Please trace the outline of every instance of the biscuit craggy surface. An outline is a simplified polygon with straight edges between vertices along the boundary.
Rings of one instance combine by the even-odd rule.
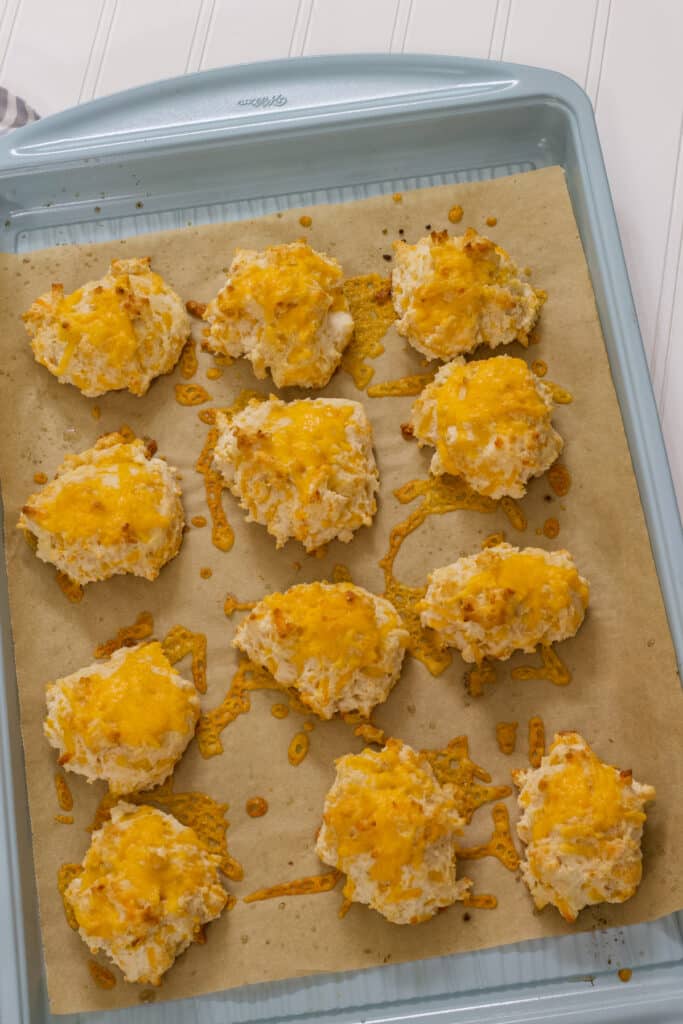
[[[367,904],[394,924],[415,924],[429,919],[442,907],[448,906],[465,895],[471,886],[469,879],[456,880],[455,840],[465,822],[458,812],[455,791],[450,784],[440,785],[428,760],[400,740],[390,739],[380,752],[367,748],[359,754],[350,754],[336,760],[337,776],[325,800],[322,826],[315,849],[324,862],[347,874],[344,894],[349,900]]]
[[[262,251],[238,249],[231,264],[226,284],[207,307],[204,318],[209,322],[208,344],[211,351],[237,357],[243,355],[249,359],[258,378],[263,379],[269,371],[276,386],[325,387],[338,365],[353,333],[353,323],[342,287],[342,269],[335,259],[315,251],[302,240],[290,244],[271,246]]]
[[[655,788],[634,781],[631,771],[622,771],[601,761],[578,733],[567,732],[556,735],[549,751],[537,768],[512,772],[519,790],[518,801],[522,814],[517,826],[518,835],[526,845],[526,855],[522,865],[522,873],[537,908],[542,909],[548,904],[555,906],[567,921],[573,922],[583,907],[604,902],[621,903],[633,896],[640,882],[642,871],[641,841],[645,820],[644,805],[655,798]]]
[[[53,284],[51,291],[37,299],[23,317],[30,336],[35,359],[62,382],[74,384],[86,397],[97,397],[109,391],[126,389],[138,397],[145,394],[154,378],[173,369],[190,334],[190,322],[181,299],[151,268],[149,258],[113,259],[108,273],[100,280],[89,282],[66,296],[62,284]]]
[[[272,395],[267,401],[252,400],[245,409],[231,417],[219,414],[217,421],[221,433],[215,449],[214,462],[232,493],[238,497],[250,520],[264,525],[281,548],[289,538],[299,540],[309,552],[334,539],[349,542],[359,527],[371,523],[377,508],[375,495],[380,485],[373,450],[372,428],[361,404],[351,400],[331,398],[307,399],[286,403]]]
[[[200,939],[202,926],[220,915],[227,902],[227,894],[219,879],[220,856],[209,852],[193,829],[183,826],[173,816],[146,805],[138,806],[122,802],[112,809],[111,820],[94,833],[80,872],[64,892],[65,903],[73,913],[80,934],[93,953],[105,951],[122,971],[127,981],[158,985],[163,974],[192,942]]]
[[[177,554],[182,541],[184,516],[176,470],[159,457],[154,457],[152,448],[140,439],[127,440],[118,432],[102,436],[93,447],[79,454],[66,457],[53,480],[28,499],[22,510],[18,525],[29,538],[35,538],[37,557],[52,564],[77,584],[82,584],[128,573],[154,581],[164,565]]]
[[[550,389],[531,372],[522,359],[500,356],[468,363],[459,358],[442,367],[431,384],[427,385],[412,407],[410,426],[420,445],[430,445],[436,448],[430,467],[431,474],[460,476],[478,493],[496,499],[506,496],[520,498],[524,496],[528,480],[545,472],[563,449],[563,440],[553,428],[551,420],[553,403]]]
[[[329,719],[337,712],[358,712],[367,718],[375,706],[385,701],[400,673],[408,635],[398,614],[390,602],[348,582],[334,584],[314,582],[295,586],[283,593],[271,594],[258,603],[237,629],[233,643],[255,663],[267,669],[279,683],[296,688],[303,702],[322,718]]]
[[[549,552],[535,548],[519,549],[503,542],[431,572],[426,593],[419,605],[421,624],[436,631],[442,645],[457,647],[465,661],[479,663],[486,657],[505,660],[516,651],[533,652],[538,644],[546,646],[574,635],[583,621],[589,598],[588,583],[578,572],[570,554],[563,550]]]
[[[199,713],[199,699],[194,685],[175,672],[157,641],[119,650],[104,662],[96,663],[48,684],[46,693],[47,709],[44,731],[49,743],[59,751],[59,763],[68,770],[84,776],[91,782],[100,779],[107,782],[112,793],[132,793],[159,785],[169,776],[192,738]]]
[[[492,349],[518,340],[524,343],[535,324],[545,297],[543,292],[535,291],[506,252],[492,241],[469,228],[463,236],[449,237],[447,231],[433,232],[413,245],[401,240],[394,243],[395,265],[392,277],[392,292],[397,316],[397,330],[420,352],[429,357],[445,360],[473,351],[484,343]]]

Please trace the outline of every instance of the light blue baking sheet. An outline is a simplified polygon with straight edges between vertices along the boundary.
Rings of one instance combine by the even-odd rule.
[[[683,536],[590,103],[579,87],[559,74],[513,65],[445,57],[372,55],[302,59],[216,70],[133,90],[56,115],[0,140],[0,250],[16,253],[67,242],[90,243],[146,232],[251,217],[294,206],[343,201],[433,185],[492,178],[558,164],[564,167],[592,278],[612,372],[623,415],[679,664],[683,653]],[[597,932],[370,970],[253,986],[204,998],[116,1012],[51,1017],[46,1005],[4,568],[0,582],[1,657],[0,704],[0,1017],[1,1024],[81,1024],[190,1024],[299,1021],[372,1022],[544,1022],[556,1017],[568,1022],[678,1022],[683,1020],[683,918],[679,915],[623,930]],[[615,972],[623,965],[634,969],[632,981],[623,985]]]

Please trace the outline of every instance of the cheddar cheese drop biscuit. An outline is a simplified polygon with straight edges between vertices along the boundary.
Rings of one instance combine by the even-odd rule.
[[[575,635],[583,621],[589,598],[589,583],[580,575],[570,554],[564,550],[549,552],[535,548],[519,549],[503,542],[438,569],[429,576],[426,593],[419,605],[422,625],[435,630],[442,645],[457,648],[466,662],[479,663],[486,657],[505,661],[516,651],[533,652],[537,645],[548,645]]]
[[[398,331],[416,349],[428,357],[446,360],[472,352],[482,343],[493,349],[517,340],[524,343],[535,324],[545,297],[544,293],[534,290],[506,252],[490,240],[469,228],[463,236],[449,237],[447,231],[433,232],[413,245],[401,240],[394,243],[395,261],[392,276],[392,295],[398,318],[396,325]]]
[[[244,355],[251,362],[256,376],[262,380],[269,372],[276,386],[324,387],[330,380],[353,333],[353,323],[342,287],[342,269],[335,259],[315,251],[302,240],[293,243],[271,246],[262,251],[238,249],[230,266],[226,284],[206,309],[205,318],[209,323],[208,344],[211,351],[236,357]]]
[[[545,472],[562,451],[563,441],[551,423],[553,403],[550,389],[531,372],[523,360],[506,356],[467,363],[458,358],[442,367],[432,383],[428,384],[413,405],[410,424],[420,446],[430,445],[436,448],[429,471],[434,475],[450,474],[462,477],[476,492],[495,499],[505,496],[519,498],[524,496],[528,480]]]
[[[603,902],[621,903],[634,896],[642,876],[641,840],[646,816],[643,805],[655,798],[655,788],[634,781],[631,771],[622,771],[601,761],[578,732],[563,732],[556,735],[550,749],[538,768],[514,771],[513,778],[519,789],[518,802],[522,815],[517,825],[518,836],[526,845],[522,874],[538,910],[553,904],[567,921],[573,922],[582,908]]]
[[[322,861],[347,875],[343,894],[347,899],[368,905],[395,924],[414,924],[430,919],[440,908],[448,906],[464,896],[472,883],[467,879],[456,880],[455,844],[464,822],[457,810],[454,791],[450,784],[440,785],[427,759],[400,740],[390,739],[381,751],[369,749],[337,759],[335,781],[325,800],[322,825],[315,849]]]
[[[122,649],[105,661],[94,664],[48,684],[46,692],[47,708],[44,731],[49,743],[59,751],[59,764],[68,770],[86,777],[88,781],[105,780],[113,794],[132,793],[159,785],[169,776],[192,738],[199,714],[199,699],[194,686],[174,670],[157,641]]]
[[[112,260],[108,273],[102,279],[89,282],[66,296],[62,284],[54,284],[50,292],[37,299],[23,317],[30,336],[35,359],[62,382],[74,384],[86,397],[96,397],[109,391],[126,389],[138,397],[145,394],[154,378],[173,369],[190,334],[190,322],[181,299],[151,267],[149,257]]]
[[[156,985],[175,960],[191,943],[202,939],[202,926],[220,915],[227,902],[227,894],[219,879],[220,856],[210,852],[193,829],[182,825],[172,816],[146,805],[137,806],[121,802],[112,809],[111,820],[94,833],[80,872],[65,890],[64,898],[78,925],[79,934],[93,953],[105,952],[121,970],[126,981]]]
[[[376,511],[375,496],[379,483],[372,445],[372,429],[361,403],[343,399],[306,399],[285,403],[272,395],[267,401],[252,400],[242,411],[232,416],[218,415],[220,435],[215,451],[214,462],[225,482],[247,513],[247,519],[264,525],[281,548],[289,539],[299,540],[309,552],[334,539],[348,542],[359,527],[370,524]]]
[[[102,436],[93,447],[81,453],[67,456],[51,482],[29,497],[22,511],[18,525],[34,543],[39,558],[54,565],[79,585],[106,579],[114,575],[129,573],[154,581],[164,565],[177,554],[182,541],[184,518],[176,470],[153,454],[155,446],[136,439],[129,441],[121,434],[114,433]]]
[[[390,602],[350,583],[313,583],[293,586],[284,593],[272,593],[256,605],[237,630],[233,643],[255,663],[266,668],[278,682],[296,689],[304,703],[322,719],[331,719],[335,713],[358,712],[367,718],[375,706],[385,701],[400,674],[408,635],[396,610]]]

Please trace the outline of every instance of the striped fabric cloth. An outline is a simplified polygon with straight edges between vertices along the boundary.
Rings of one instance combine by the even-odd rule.
[[[38,119],[39,115],[21,99],[4,88],[0,86],[0,135]]]

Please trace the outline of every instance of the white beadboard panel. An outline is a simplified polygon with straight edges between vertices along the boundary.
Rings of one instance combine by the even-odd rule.
[[[7,55],[12,38],[17,15],[22,0],[0,0],[0,74],[3,73]]]
[[[3,83],[20,95],[42,115],[58,111],[79,102],[81,86],[103,7],[101,0],[65,0],[47,3],[43,0],[23,0],[18,6],[2,71]],[[15,7],[10,0],[7,8]]]
[[[645,346],[650,360],[654,357],[655,328],[671,212],[683,101],[680,41],[683,34],[683,4],[669,0],[649,0],[646,4],[627,1],[611,4],[602,68],[597,91],[597,120]]]
[[[404,49],[408,52],[430,52],[471,57],[488,56],[497,6],[496,0],[480,0],[476,3],[471,0],[413,0],[408,23]]]
[[[675,260],[677,268],[675,293],[671,321],[671,346],[669,350],[661,405],[662,415],[662,423],[669,460],[677,494],[679,509],[683,512],[683,446],[680,441],[683,436],[683,261],[680,246]]]
[[[208,33],[200,64],[202,69],[246,62],[264,60],[288,56],[298,8],[297,0],[279,0],[275,3],[268,0],[215,0],[208,27]]]
[[[497,0],[495,15],[488,52],[480,54],[491,59],[501,60],[505,45],[507,35],[511,6],[511,0]]]
[[[194,72],[200,69],[214,8],[215,0],[200,0],[199,7],[189,46],[185,72]]]
[[[677,342],[674,326],[676,301],[683,302],[683,282],[679,279],[682,271],[683,245],[683,121],[682,117],[671,214],[669,220],[668,233],[655,329],[654,349],[651,370],[656,397],[662,413],[673,382],[670,373],[672,348]],[[683,396],[683,375],[678,375],[678,395]]]
[[[184,73],[202,0],[185,0],[181,3],[170,3],[166,0],[118,0],[114,14],[103,59],[96,80],[94,96],[102,96],[123,89]],[[157,44],[149,45],[156,38]]]
[[[292,31],[290,42],[289,56],[294,57],[303,55],[310,22],[314,0],[299,0],[297,11]]]
[[[525,64],[540,65],[563,73],[577,81],[583,86],[586,76],[596,13],[597,0],[527,0],[512,0],[502,59]]]
[[[611,4],[611,0],[597,0],[590,52],[586,73],[585,88],[593,104],[595,105],[603,62]]]
[[[406,37],[414,0],[398,0],[390,44],[390,52],[395,53],[405,52]]]
[[[328,0],[314,0],[310,14],[303,50],[304,54],[317,54],[347,52],[383,52],[390,49],[396,16],[398,12],[398,0]]]
[[[117,8],[118,0],[103,0],[97,27],[88,58],[84,70],[79,97],[79,102],[92,99],[95,94],[100,73],[108,45],[112,27]]]

